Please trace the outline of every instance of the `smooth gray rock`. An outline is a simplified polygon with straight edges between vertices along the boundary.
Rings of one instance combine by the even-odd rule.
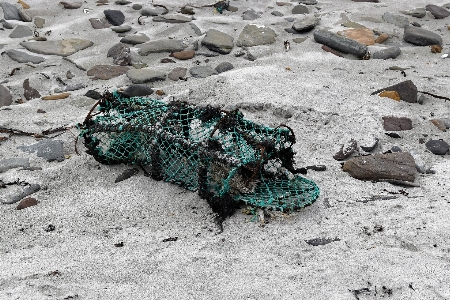
[[[127,77],[135,84],[140,84],[150,82],[158,81],[162,81],[166,79],[166,73],[160,71],[149,69],[143,68],[141,69],[132,69],[127,72]]]
[[[194,31],[197,36],[200,36],[204,34],[201,31],[198,26],[191,22],[190,25],[191,27]]]
[[[193,18],[188,16],[175,14],[173,15],[154,16],[152,20],[155,22],[176,23],[184,23],[191,22]]]
[[[37,156],[45,159],[50,162],[53,161],[57,161],[59,162],[64,161],[65,157],[64,156],[63,141],[59,140],[45,139],[33,145],[25,146],[21,146],[17,147],[18,149],[28,153],[32,153],[37,152]]]
[[[51,55],[68,56],[93,45],[93,42],[88,40],[78,39],[72,39],[49,41],[25,42],[21,42],[20,45],[24,47],[28,50],[35,53]]]
[[[260,16],[260,15],[253,10],[254,9],[250,9],[246,11],[242,14],[243,21],[244,20],[254,20],[261,17]]]
[[[152,88],[146,85],[137,84],[127,87],[122,93],[122,95],[127,98],[150,95],[154,92]]]
[[[401,13],[412,16],[412,17],[421,18],[425,17],[426,15],[426,9],[424,8],[417,8],[413,9],[405,11],[400,11]]]
[[[309,12],[309,10],[307,6],[303,5],[296,5],[292,10],[292,14],[308,14]]]
[[[417,103],[418,101],[418,92],[417,88],[414,83],[410,80],[407,80],[394,85],[393,85],[383,88],[371,93],[371,95],[379,94],[383,91],[394,91],[398,93],[401,99],[402,100],[411,103]]]
[[[404,28],[409,26],[409,19],[403,16],[393,14],[389,12],[387,12],[383,14],[382,18],[385,22],[393,24],[401,28]]]
[[[145,43],[149,41],[150,39],[147,35],[143,34],[134,34],[136,35],[131,35],[123,37],[120,41],[122,43],[136,45]]]
[[[57,93],[73,91],[81,89],[86,87],[86,85],[82,83],[77,83],[75,84],[71,84],[63,85],[62,87],[58,87],[54,89],[54,92]]]
[[[442,140],[431,140],[426,143],[425,144],[426,148],[431,152],[436,155],[445,155],[449,150],[449,144],[446,142]]]
[[[28,186],[23,190],[14,195],[9,196],[9,198],[4,201],[0,201],[4,204],[13,204],[30,195],[40,190],[40,188],[41,188],[39,184],[32,184]]]
[[[9,158],[1,160],[0,161],[0,173],[8,171],[10,169],[22,167],[28,167],[30,166],[29,159],[27,158]]]
[[[301,4],[310,5],[314,5],[318,3],[316,0],[299,0],[301,1],[297,1]]]
[[[168,75],[168,78],[173,81],[177,81],[186,76],[187,70],[186,68],[177,67],[170,71]]]
[[[34,22],[35,26],[38,28],[43,28],[45,23],[45,19],[41,17],[35,17]]]
[[[11,103],[12,105],[12,97],[10,93],[9,89],[0,84],[0,107],[7,106],[9,106]]]
[[[151,8],[143,8],[140,12],[141,15],[144,16],[157,16],[165,14],[169,13],[167,12],[169,11],[162,7],[153,7]]]
[[[95,29],[100,29],[107,28],[111,27],[111,25],[107,19],[105,18],[90,18],[89,20],[91,24],[91,26]]]
[[[31,36],[33,36],[33,31],[27,26],[21,25],[17,25],[15,29],[13,31],[9,36],[11,38],[21,38]]]
[[[15,20],[22,21],[22,19],[19,12],[19,9],[15,6],[7,2],[0,2],[0,7],[2,7],[4,15],[4,19],[7,20]]]
[[[106,10],[105,9],[104,14],[109,23],[115,26],[119,26],[123,24],[125,20],[125,16],[121,11],[117,10]]]
[[[305,16],[305,17],[294,22],[294,23],[292,26],[293,29],[300,32],[308,31],[313,29],[320,21],[320,19],[316,17],[312,16]]]
[[[405,27],[403,39],[408,42],[417,45],[421,46],[438,45],[442,45],[442,38],[440,35],[430,31],[417,27],[411,26]]]
[[[139,49],[138,52],[141,56],[145,56],[151,53],[172,52],[176,52],[184,50],[184,49],[188,46],[184,44],[183,40],[167,39],[160,39],[162,40],[158,40],[149,42],[135,46]]]
[[[401,49],[398,47],[391,47],[378,51],[374,52],[371,57],[374,59],[391,59],[389,58],[395,59],[401,53]]]
[[[242,47],[249,47],[261,45],[271,44],[275,42],[277,35],[274,30],[266,26],[262,25],[248,24],[244,28],[240,34],[236,43],[237,46]]]
[[[434,17],[436,19],[442,19],[448,17],[450,14],[450,12],[444,8],[433,4],[430,4],[426,5],[426,10],[430,12]]]
[[[427,169],[426,166],[425,162],[423,160],[420,155],[420,152],[417,150],[413,149],[408,152],[413,156],[415,162],[416,170],[420,173],[425,174]]]
[[[112,30],[117,33],[122,33],[130,31],[132,28],[131,26],[127,25],[122,25],[120,26],[116,26],[110,27],[111,29]]]
[[[223,62],[221,63],[215,67],[215,69],[217,72],[218,73],[222,73],[230,70],[234,68],[233,64],[232,64],[229,62]]]
[[[219,31],[215,29],[209,29],[201,43],[201,44],[207,48],[212,51],[218,52],[222,54],[227,54],[231,52],[233,47],[234,47],[234,41],[233,37],[229,35]]]
[[[124,66],[128,66],[131,62],[131,57],[130,48],[126,45],[122,43],[118,43],[112,47],[108,50],[107,57],[112,57],[113,59],[113,63],[117,65]]]
[[[29,63],[38,64],[46,60],[45,59],[44,57],[35,56],[21,51],[19,50],[11,49],[6,51],[6,54],[13,60],[20,63]]]
[[[365,56],[368,51],[367,46],[354,40],[336,34],[329,31],[321,30],[315,30],[313,35],[316,42],[323,44],[341,52],[355,55],[361,58]]]
[[[213,69],[209,66],[195,66],[197,67],[192,67],[189,71],[192,76],[198,78],[204,78],[212,75],[216,75],[219,73],[214,69]]]

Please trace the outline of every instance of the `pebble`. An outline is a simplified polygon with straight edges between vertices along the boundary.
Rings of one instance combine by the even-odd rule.
[[[171,56],[172,56],[180,60],[187,60],[193,58],[195,55],[195,51],[191,50],[184,50],[186,51],[181,51],[172,53]]]
[[[142,33],[140,34],[130,35],[122,38],[120,41],[122,43],[130,44],[135,45],[142,44],[147,42],[150,41],[150,38],[146,35]]]
[[[0,173],[2,173],[14,168],[25,167],[30,167],[29,159],[27,158],[8,158],[6,159],[0,160]]]
[[[407,152],[397,152],[399,153],[378,154],[366,156],[353,157],[344,163],[343,167],[343,171],[347,172],[354,178],[362,180],[375,180],[390,179],[414,182],[416,174],[415,162],[413,156]]]
[[[309,10],[307,6],[303,5],[297,5],[295,6],[294,6],[291,13],[294,14],[308,14],[309,12]]]
[[[284,14],[278,11],[274,11],[270,13],[273,15],[279,17],[283,17],[284,15]]]
[[[5,201],[0,201],[4,204],[13,204],[30,195],[40,190],[40,188],[41,188],[39,184],[31,184],[21,191],[14,195],[9,196],[9,199]]]
[[[19,14],[23,21],[26,22],[30,22],[32,21],[32,17],[23,9],[25,8],[20,8],[19,10]]]
[[[279,6],[290,6],[293,4],[289,2],[277,2],[275,3]]]
[[[293,29],[299,32],[304,32],[312,30],[315,26],[319,24],[320,20],[321,19],[314,16],[306,16],[294,22],[292,26]]]
[[[6,51],[6,54],[13,60],[20,63],[29,63],[38,64],[44,61],[46,60],[44,59],[46,58],[37,56],[31,55],[22,51],[13,49],[11,49]]]
[[[179,67],[175,68],[169,72],[168,77],[171,80],[176,81],[180,80],[180,79],[185,77],[187,72],[187,68],[184,68]]]
[[[14,27],[14,25],[10,23],[5,21],[6,22],[2,22],[2,25],[4,29],[13,29]]]
[[[201,43],[204,46],[210,50],[213,51],[223,54],[227,54],[231,52],[234,46],[233,37],[229,35],[219,31],[215,29],[209,29],[206,33],[206,34]]]
[[[446,127],[446,129],[450,129],[450,118],[444,118],[442,119],[441,119],[444,123]]]
[[[183,41],[184,40],[168,39],[162,39],[160,40],[152,41],[142,44],[135,46],[138,48],[138,52],[141,56],[145,56],[151,53],[171,52],[175,52],[185,50],[186,46]]]
[[[409,22],[408,18],[405,17],[400,15],[396,15],[389,12],[387,12],[383,14],[382,18],[385,22],[393,24],[401,28],[405,28],[409,26]]]
[[[142,5],[140,4],[133,4],[132,7],[132,9],[137,10],[141,10],[142,9]]]
[[[400,55],[401,54],[401,50],[400,48],[395,46],[396,47],[391,47],[378,51],[372,53],[371,57],[374,59],[394,59]]]
[[[407,80],[391,86],[378,90],[372,93],[371,95],[374,95],[384,91],[394,91],[398,93],[401,99],[402,100],[411,103],[417,103],[418,101],[417,96],[418,92],[417,88],[414,83],[410,80]]]
[[[277,35],[275,31],[269,27],[263,25],[247,24],[244,28],[240,34],[236,42],[236,46],[241,47],[250,47],[262,45],[271,44],[275,42]]]
[[[111,31],[112,30],[117,33],[122,33],[130,31],[132,28],[131,26],[127,25],[122,25],[120,26],[115,26],[111,27]]]
[[[106,18],[93,18],[89,19],[90,22],[92,27],[95,29],[100,29],[107,28],[111,27],[111,25]]]
[[[122,43],[117,43],[119,44],[116,44],[108,50],[107,57],[111,57],[113,58],[113,62],[115,65],[126,66],[130,64],[131,62],[131,57],[130,48],[126,45]]]
[[[62,93],[58,94],[55,94],[41,97],[42,100],[58,100],[67,98],[72,94],[68,93]]]
[[[377,43],[381,44],[385,42],[389,37],[390,36],[386,33],[383,33],[377,37],[375,41],[375,43]]]
[[[215,67],[215,69],[219,74],[230,70],[234,68],[233,64],[229,62],[223,62],[219,64]]]
[[[127,87],[122,93],[123,96],[127,98],[150,95],[154,92],[152,88],[146,85],[139,84],[135,84]]]
[[[342,144],[340,150],[332,157],[336,160],[340,161],[346,159],[352,155],[357,149],[357,144],[356,140],[352,139],[350,141],[345,144]]]
[[[256,13],[253,9],[250,9],[243,12],[242,16],[243,20],[249,20],[251,21],[260,18],[260,14]]]
[[[34,19],[34,23],[37,28],[43,28],[45,23],[45,19],[41,17],[35,17]]]
[[[450,14],[450,12],[444,8],[433,4],[429,4],[425,7],[427,11],[428,11],[433,15],[435,19],[442,19],[448,17]]]
[[[163,58],[159,61],[162,63],[176,63],[173,59],[167,58]]]
[[[192,21],[192,17],[187,16],[183,15],[179,15],[175,14],[177,15],[166,15],[156,16],[152,18],[153,22],[157,22],[174,23],[183,23],[190,22]]]
[[[62,162],[65,158],[64,156],[63,141],[58,140],[45,139],[37,143],[27,146],[21,146],[17,147],[18,149],[29,153],[33,153],[37,152],[37,156],[43,158],[49,162],[54,161]]]
[[[396,131],[411,130],[412,128],[412,123],[411,119],[404,117],[384,116],[382,118],[384,122],[383,126],[385,131]]]
[[[297,2],[301,3],[299,4],[312,5],[316,5],[318,2],[315,0],[301,0]]]
[[[88,90],[85,95],[85,96],[93,99],[98,100],[102,98],[102,94],[94,90]]]
[[[157,16],[165,14],[169,13],[168,12],[168,10],[163,7],[153,7],[151,8],[143,8],[140,12],[141,15],[144,16]]]
[[[316,42],[323,44],[341,52],[345,53],[349,53],[361,58],[365,56],[368,51],[367,46],[356,41],[325,30],[314,30],[314,38]]]
[[[21,200],[16,208],[16,210],[20,210],[33,206],[37,205],[40,202],[36,200],[37,199],[30,197],[28,197]]]
[[[0,84],[0,107],[12,105],[12,96],[10,93],[9,89]]]
[[[444,132],[446,132],[446,125],[443,120],[437,119],[434,119],[430,120],[438,129]]]
[[[123,24],[125,20],[125,16],[124,15],[121,11],[117,10],[104,10],[104,14],[109,23],[115,26],[119,26]]]
[[[449,150],[449,144],[442,140],[431,140],[427,142],[426,141],[425,145],[428,150],[434,154],[439,155],[445,155]]]
[[[22,19],[19,12],[19,9],[15,6],[9,3],[5,2],[0,2],[0,7],[2,7],[5,21],[6,20],[13,20],[22,21]]]
[[[405,28],[403,38],[406,41],[413,44],[421,46],[442,45],[442,38],[440,35],[422,28],[411,26],[409,26]]]
[[[374,34],[372,30],[368,28],[353,28],[351,29],[346,30],[342,31],[339,31],[338,34],[356,41],[367,46],[375,44]]]
[[[115,77],[125,74],[129,71],[129,67],[125,66],[100,65],[96,65],[87,71],[87,75],[89,76],[93,76],[94,79],[108,80]]]
[[[33,36],[33,32],[28,26],[22,25],[17,25],[14,30],[13,30],[9,36],[11,38],[22,38],[30,36]]]
[[[81,7],[83,3],[81,2],[66,2],[63,1],[59,3],[63,5],[65,9],[77,9]]]
[[[127,72],[127,77],[135,84],[140,84],[150,82],[158,81],[162,81],[166,79],[166,73],[160,71],[144,68],[140,69],[132,69]]]
[[[404,14],[409,15],[416,18],[422,18],[426,16],[426,9],[424,8],[417,8],[413,9],[405,11],[399,11]]]
[[[26,100],[32,100],[30,99],[40,98],[41,96],[39,92],[37,90],[30,86],[28,77],[27,79],[24,80],[23,85],[24,92],[24,96]]]
[[[22,42],[19,44],[29,51],[41,54],[53,55],[57,55],[65,57],[92,46],[94,42],[87,40],[73,38],[71,39],[59,40],[49,41],[27,42]]]
[[[217,71],[209,66],[194,66],[196,67],[192,67],[189,71],[192,76],[198,78],[204,78],[208,77],[212,75],[217,75],[218,73]]]
[[[76,84],[68,84],[61,86],[63,87],[58,87],[54,89],[54,92],[58,93],[72,91],[78,90],[86,87],[86,85],[82,83],[78,83]]]

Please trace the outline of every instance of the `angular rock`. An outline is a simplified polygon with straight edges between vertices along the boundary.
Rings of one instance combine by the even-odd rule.
[[[141,56],[145,56],[151,53],[171,52],[175,52],[185,50],[186,46],[183,41],[184,40],[166,39],[160,39],[162,40],[158,40],[149,42],[135,46],[139,49],[138,52]]]
[[[12,105],[12,97],[10,93],[9,89],[0,84],[0,107],[7,106],[9,106],[11,103]]]
[[[365,26],[358,23],[351,21],[350,21],[340,24],[345,27],[352,28],[366,28]]]
[[[119,26],[123,24],[125,20],[125,16],[124,15],[121,11],[117,10],[106,10],[105,9],[104,14],[109,23],[115,26]]]
[[[416,45],[423,46],[438,45],[442,45],[442,38],[440,35],[430,31],[420,28],[412,26],[405,27],[403,39],[408,42]]]
[[[83,3],[81,2],[67,2],[63,1],[59,3],[63,5],[65,9],[77,9],[81,7]]]
[[[162,81],[166,79],[166,74],[163,72],[158,71],[150,69],[142,68],[144,69],[133,69],[128,71],[127,73],[127,77],[135,84],[140,84],[150,82],[158,81]]]
[[[64,161],[65,157],[64,156],[63,141],[58,140],[45,139],[33,145],[25,146],[20,146],[16,148],[26,152],[31,153],[37,152],[37,156],[45,159],[49,162],[53,161],[57,161],[59,162]]]
[[[98,29],[109,28],[111,25],[106,18],[90,18],[89,20],[91,24],[91,25],[94,29]]]
[[[270,28],[263,25],[248,24],[244,28],[240,34],[236,43],[237,46],[242,47],[249,47],[261,45],[271,44],[275,42],[277,35],[274,30]]]
[[[126,66],[130,64],[131,63],[131,59],[130,48],[126,45],[122,43],[118,43],[112,47],[108,50],[107,57],[111,57],[113,58],[113,62],[115,65]]]
[[[129,31],[133,28],[131,26],[127,25],[120,25],[122,26],[117,26],[111,27],[111,31],[112,30],[117,33],[124,33]]]
[[[412,128],[412,123],[411,119],[404,117],[403,117],[384,116],[382,118],[384,122],[383,126],[386,131],[396,131],[411,130]]]
[[[5,2],[0,2],[0,7],[2,7],[4,15],[4,19],[7,20],[15,20],[22,21],[22,19],[19,12],[19,9],[15,6],[9,3]]]
[[[127,98],[150,95],[154,92],[152,88],[146,85],[135,84],[128,87],[122,92],[122,95]]]
[[[28,197],[21,200],[16,208],[16,210],[20,210],[33,206],[37,205],[40,202],[36,200],[37,199],[30,197]]]
[[[393,24],[401,28],[404,28],[409,26],[409,19],[403,16],[393,14],[389,12],[387,12],[383,14],[382,18],[385,22]]]
[[[41,96],[40,93],[35,89],[31,87],[29,83],[29,79],[25,79],[23,83],[24,93],[24,98],[25,96],[26,100],[29,100],[42,97]]]
[[[175,68],[168,74],[168,78],[171,80],[176,81],[180,80],[180,79],[185,77],[187,72],[187,69],[185,68],[177,67],[179,68]]]
[[[293,29],[299,32],[303,32],[311,30],[317,25],[319,24],[320,20],[321,19],[314,16],[306,16],[301,19],[296,21],[295,21],[293,25],[292,26]]]
[[[198,78],[205,78],[212,75],[217,75],[218,73],[217,71],[213,69],[209,66],[195,66],[197,67],[192,67],[189,71],[192,76]]]
[[[229,62],[223,62],[221,63],[215,67],[215,69],[219,74],[230,70],[234,68],[233,64],[232,64]]]
[[[247,9],[242,15],[243,20],[254,20],[260,17],[261,16],[252,9]]]
[[[427,142],[426,141],[425,145],[428,150],[434,154],[439,155],[445,155],[449,150],[449,144],[442,140],[431,140]]]
[[[343,171],[347,172],[354,178],[362,180],[375,180],[389,179],[413,182],[415,180],[416,172],[414,157],[410,153],[404,152],[399,152],[397,153],[379,154],[367,156],[362,156],[351,158],[343,164]]]
[[[72,38],[72,39],[49,41],[27,42],[21,42],[20,45],[24,47],[28,50],[35,53],[51,55],[68,56],[93,45],[93,41]]]
[[[31,36],[33,36],[33,31],[27,26],[21,25],[17,25],[15,29],[13,31],[9,36],[11,38],[21,38]]]
[[[24,52],[18,50],[12,49],[6,51],[6,54],[13,60],[20,63],[29,63],[38,64],[46,60],[45,59],[45,58],[37,56],[34,56]]]
[[[430,12],[434,17],[436,19],[442,19],[448,17],[450,14],[450,12],[444,8],[433,4],[430,4],[426,5],[426,10]]]
[[[395,91],[388,91],[384,90],[377,96],[382,97],[386,97],[394,100],[399,101],[401,100],[400,95]]]
[[[171,15],[157,16],[152,18],[153,22],[157,22],[174,23],[183,23],[190,22],[192,21],[192,17],[187,17],[189,16],[174,14],[176,15]]]
[[[218,52],[222,54],[227,54],[231,52],[233,47],[234,47],[233,37],[229,35],[214,29],[209,29],[201,43],[201,44],[207,48],[212,51]]]
[[[45,19],[41,17],[35,17],[34,22],[35,26],[38,28],[43,28],[45,23]]]
[[[97,65],[87,71],[87,75],[92,77],[93,75],[94,79],[108,80],[110,79],[127,73],[129,69],[129,67],[125,66],[119,66],[101,65]]]
[[[169,11],[165,8],[163,7],[154,7],[150,8],[145,8],[140,11],[140,14],[143,16],[157,16],[165,14],[169,13],[167,12]]]
[[[394,59],[401,54],[401,49],[398,47],[391,47],[378,51],[374,52],[371,57],[374,59],[390,59],[390,58]]]
[[[346,37],[356,41],[367,46],[372,45],[375,43],[374,36],[374,34],[372,30],[368,28],[352,28],[354,29],[350,29],[338,32],[338,34]]]
[[[181,51],[172,53],[171,56],[172,56],[180,60],[187,60],[193,58],[195,55],[195,51],[191,50],[184,50],[186,51]]]
[[[297,5],[295,6],[294,6],[292,10],[292,14],[308,14],[309,12],[309,10],[307,6],[303,5]]]
[[[144,34],[134,34],[136,35],[131,35],[123,37],[120,41],[122,43],[130,44],[135,45],[142,44],[147,42],[151,39],[146,35]]]
[[[367,46],[356,41],[336,34],[328,31],[322,30],[314,30],[314,38],[316,42],[323,44],[341,52],[345,53],[349,53],[361,58],[365,56],[368,51]]]
[[[85,95],[85,96],[93,99],[98,100],[102,98],[102,94],[94,90],[88,90]]]
[[[379,93],[383,91],[396,91],[399,95],[401,99],[402,100],[411,103],[417,103],[417,95],[418,91],[417,88],[411,80],[407,80],[391,86],[378,90],[372,93],[371,95],[374,95]]]
[[[27,158],[8,158],[6,159],[0,160],[0,173],[5,172],[9,170],[14,168],[25,167],[25,168],[30,166],[29,159]]]
[[[426,9],[424,8],[416,8],[411,10],[405,11],[400,11],[401,13],[412,16],[412,17],[421,18],[425,17],[426,13]]]

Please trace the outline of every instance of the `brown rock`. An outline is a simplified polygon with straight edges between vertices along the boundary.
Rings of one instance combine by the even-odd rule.
[[[431,45],[430,48],[431,48],[431,52],[434,53],[441,53],[441,52],[443,48],[439,45]]]
[[[28,4],[21,0],[18,0],[18,3],[21,4],[24,9],[29,9],[30,7]]]
[[[97,65],[87,71],[87,75],[90,76],[94,76],[94,79],[98,79],[107,80],[121,75],[126,74],[129,69],[129,67],[125,66],[121,66],[101,65]]]
[[[439,119],[434,119],[430,120],[438,129],[444,132],[446,132],[446,127],[445,122]]]
[[[401,100],[400,98],[400,94],[399,96],[398,92],[394,91],[383,91],[378,95],[381,97],[386,97],[396,100],[396,101],[400,101]]]
[[[109,28],[111,25],[106,18],[93,18],[89,19],[90,22],[92,27],[95,29],[98,29]]]
[[[375,43],[377,43],[381,44],[385,42],[389,37],[390,36],[386,33],[382,33],[380,36],[379,35],[375,41]]]
[[[338,34],[359,42],[366,45],[373,45],[375,42],[374,38],[374,34],[372,30],[368,28],[354,28],[350,29],[338,32]]]
[[[44,100],[55,100],[64,99],[70,96],[72,94],[68,93],[60,93],[62,94],[57,94],[45,96],[40,99]]]
[[[28,197],[21,200],[16,208],[16,210],[19,210],[27,208],[33,206],[37,205],[40,202],[36,200],[37,199],[30,197]]]
[[[401,118],[390,116],[385,116],[381,119],[385,120],[383,125],[385,130],[388,131],[396,131],[411,130],[412,128],[412,123],[411,119],[404,117],[399,117]]]
[[[343,171],[347,172],[354,178],[362,180],[374,180],[389,179],[413,182],[415,179],[416,171],[414,158],[410,153],[406,152],[395,152],[397,153],[380,154],[365,156],[354,157],[345,162],[343,167]]]
[[[170,55],[176,58],[181,60],[185,60],[193,58],[195,55],[195,51],[190,50],[186,50],[186,51],[175,52]]]
[[[24,98],[25,96],[26,100],[30,100],[32,99],[41,97],[40,93],[37,90],[30,86],[29,81],[29,79],[25,79],[23,83],[24,93]]]

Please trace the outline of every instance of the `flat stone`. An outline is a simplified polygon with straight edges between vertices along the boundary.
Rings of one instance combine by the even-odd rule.
[[[375,3],[379,3],[379,0],[351,0],[354,2],[364,2]]]
[[[343,171],[347,172],[354,178],[362,180],[375,180],[389,179],[413,182],[415,180],[416,172],[415,162],[413,156],[407,152],[396,152],[398,153],[379,154],[364,156],[354,157],[345,162],[343,167]]]
[[[359,42],[368,46],[371,45],[375,44],[374,34],[372,30],[368,28],[352,28],[354,29],[350,29],[338,32],[338,34],[354,40]]]
[[[299,4],[312,5],[316,5],[318,2],[315,0],[301,0],[297,2],[301,3]]]
[[[91,24],[91,25],[94,29],[98,29],[109,28],[111,25],[106,18],[90,18],[89,20]]]
[[[9,89],[0,84],[0,107],[7,106],[9,106],[11,103],[12,105],[12,97],[10,93]]]
[[[85,96],[90,98],[93,99],[98,100],[102,98],[102,94],[94,90],[88,90],[85,95]]]
[[[394,59],[401,54],[401,49],[398,47],[390,47],[388,48],[374,52],[373,52],[371,57],[374,59]]]
[[[69,84],[63,85],[54,89],[54,92],[58,93],[72,91],[78,90],[86,87],[86,85],[82,83],[77,83],[75,84]]]
[[[23,7],[22,6],[19,10],[19,14],[23,21],[24,22],[30,22],[32,21],[32,17],[27,13]]]
[[[270,13],[274,16],[281,17],[285,16],[284,15],[284,14],[278,11],[274,11]]]
[[[375,43],[379,43],[380,44],[385,42],[390,36],[386,33],[383,33],[377,37],[375,41]]]
[[[195,66],[197,67],[192,67],[189,71],[192,76],[198,78],[203,78],[208,77],[212,75],[217,75],[218,73],[217,71],[209,66]]]
[[[43,28],[45,23],[45,19],[41,17],[35,17],[34,19],[34,23],[37,28]]]
[[[292,10],[292,14],[308,14],[309,12],[309,10],[307,6],[303,5],[297,5],[295,6],[294,6]]]
[[[126,66],[130,64],[131,62],[131,57],[130,48],[126,45],[122,43],[118,43],[112,47],[108,50],[107,57],[111,57],[113,58],[113,62],[115,65]]]
[[[413,9],[405,11],[399,11],[404,14],[409,15],[416,18],[422,18],[426,16],[426,9],[424,8],[417,8]]]
[[[344,27],[351,28],[367,28],[363,25],[352,21],[350,21],[340,24]]]
[[[180,60],[187,60],[193,58],[195,55],[195,51],[191,50],[184,50],[186,51],[181,51],[172,53],[171,56],[172,56]]]
[[[50,162],[53,161],[60,161],[58,162],[64,161],[65,157],[64,156],[63,141],[58,140],[45,139],[37,143],[27,146],[21,146],[17,147],[18,149],[28,153],[32,153],[37,152],[37,156],[45,159]]]
[[[39,184],[30,184],[22,190],[16,193],[17,194],[10,195],[6,201],[0,201],[1,202],[4,204],[11,204],[15,203],[28,196],[40,190],[40,188],[41,188]]]
[[[302,37],[300,38],[294,38],[292,41],[298,44],[302,43],[308,39],[308,37]]]
[[[253,9],[249,9],[244,12],[243,12],[242,16],[243,20],[254,20],[258,18],[260,18],[260,14],[256,13]]]
[[[119,26],[123,24],[125,20],[125,16],[124,15],[121,11],[117,10],[106,10],[105,9],[104,14],[109,23],[115,26]]]
[[[321,30],[314,30],[314,38],[316,42],[323,44],[338,51],[345,53],[349,53],[361,58],[365,56],[368,51],[367,46],[354,40],[344,37],[329,31]]]
[[[140,12],[141,15],[144,16],[157,16],[165,14],[169,13],[168,12],[168,10],[163,7],[153,7],[151,8],[143,8]]]
[[[15,6],[9,3],[5,2],[0,2],[0,7],[2,7],[5,21],[6,20],[15,20],[22,21],[22,19],[19,12],[19,9]]]
[[[235,68],[234,67],[233,64],[232,64],[229,62],[223,62],[219,64],[215,67],[215,69],[219,74],[230,70]]]
[[[188,46],[184,44],[183,40],[169,39],[160,39],[162,40],[158,40],[149,42],[135,46],[139,49],[138,52],[141,56],[145,56],[151,53],[171,52],[175,52],[184,50],[184,49]]]
[[[41,96],[39,92],[37,90],[30,86],[28,77],[27,79],[24,80],[23,85],[24,92],[24,96],[26,99],[27,100],[35,99],[36,98],[40,98]]]
[[[158,81],[162,81],[166,79],[166,74],[163,72],[150,69],[142,68],[144,69],[133,69],[128,71],[127,73],[127,77],[135,84],[140,84],[150,82]]]
[[[412,128],[412,123],[411,119],[404,117],[384,116],[382,118],[384,122],[383,126],[386,131],[398,131],[411,130]]]
[[[275,3],[279,6],[290,6],[293,4],[289,2],[277,2]]]
[[[210,50],[213,51],[223,54],[227,54],[231,52],[234,45],[233,37],[229,35],[219,31],[215,29],[209,29],[206,33],[206,34],[201,43],[204,46]]]
[[[383,14],[382,18],[385,22],[393,24],[401,28],[404,28],[409,26],[409,22],[408,18],[405,17],[400,15],[396,15],[389,12],[387,12]]]
[[[403,39],[408,42],[417,45],[421,46],[442,45],[442,38],[440,35],[430,31],[417,27],[411,26],[405,27]]]
[[[126,88],[122,93],[123,96],[127,98],[150,95],[154,92],[152,88],[146,85],[139,84],[135,84]]]
[[[77,9],[81,7],[83,3],[81,2],[67,2],[63,1],[59,3],[63,5],[65,9]]]
[[[142,5],[140,4],[133,4],[132,7],[132,9],[137,10],[141,10],[142,9]]]
[[[33,206],[37,205],[39,203],[36,199],[31,197],[28,197],[21,200],[16,208],[16,210],[20,210]]]
[[[176,81],[180,80],[180,79],[185,77],[187,72],[187,68],[184,68],[179,67],[175,68],[169,72],[168,77],[171,80]]]
[[[93,45],[93,42],[88,40],[78,39],[73,38],[73,39],[58,40],[52,41],[23,42],[19,44],[24,47],[29,51],[41,54],[54,55],[63,56],[63,57],[71,55],[79,51],[89,47]]]
[[[147,42],[151,39],[146,35],[144,34],[134,34],[136,35],[131,35],[123,37],[120,41],[122,43],[130,44],[135,45],[142,44]]]
[[[117,26],[111,27],[111,31],[112,30],[117,33],[122,33],[130,31],[132,28],[131,26],[127,25],[120,25],[122,26]]]
[[[240,34],[236,43],[237,46],[242,47],[249,47],[262,45],[271,44],[275,42],[277,35],[274,30],[270,28],[263,25],[248,24],[244,28]]]
[[[292,26],[293,29],[300,32],[303,32],[311,30],[317,25],[319,24],[320,20],[321,19],[313,16],[306,16],[302,18],[294,22],[294,23]]]
[[[411,80],[407,80],[391,86],[381,89],[377,90],[371,94],[373,95],[377,94],[383,91],[396,91],[399,95],[401,99],[402,100],[411,103],[417,103],[417,95],[418,91],[417,88]]]
[[[5,21],[6,22],[2,22],[3,28],[6,29],[13,29],[14,27],[14,25],[10,23]]]
[[[444,8],[433,4],[430,4],[426,5],[426,10],[430,12],[434,17],[436,19],[442,19],[448,17],[450,14],[450,12]]]
[[[425,145],[428,150],[434,154],[439,155],[444,155],[449,151],[449,147],[448,143],[442,140],[431,140],[427,142],[426,141]]]
[[[0,161],[0,173],[5,172],[9,170],[14,168],[25,167],[30,167],[29,159],[27,158],[9,158],[1,160]]]
[[[187,16],[180,14],[175,14],[173,15],[156,16],[151,19],[155,22],[175,23],[183,23],[190,22],[192,21],[192,17]]]
[[[29,63],[38,64],[46,60],[45,59],[45,58],[37,56],[31,55],[22,51],[13,49],[11,49],[6,51],[6,54],[13,60],[20,63]]]
[[[17,25],[15,29],[13,31],[9,36],[11,38],[21,38],[31,36],[33,36],[33,32],[28,26],[22,25]]]
[[[129,69],[129,67],[125,66],[121,66],[101,65],[97,65],[87,71],[87,75],[92,77],[93,75],[94,79],[108,80],[115,77],[125,74],[126,74]]]
[[[447,129],[445,124],[443,120],[439,119],[431,119],[430,122],[431,122],[440,130],[444,132],[446,132],[446,128]]]

